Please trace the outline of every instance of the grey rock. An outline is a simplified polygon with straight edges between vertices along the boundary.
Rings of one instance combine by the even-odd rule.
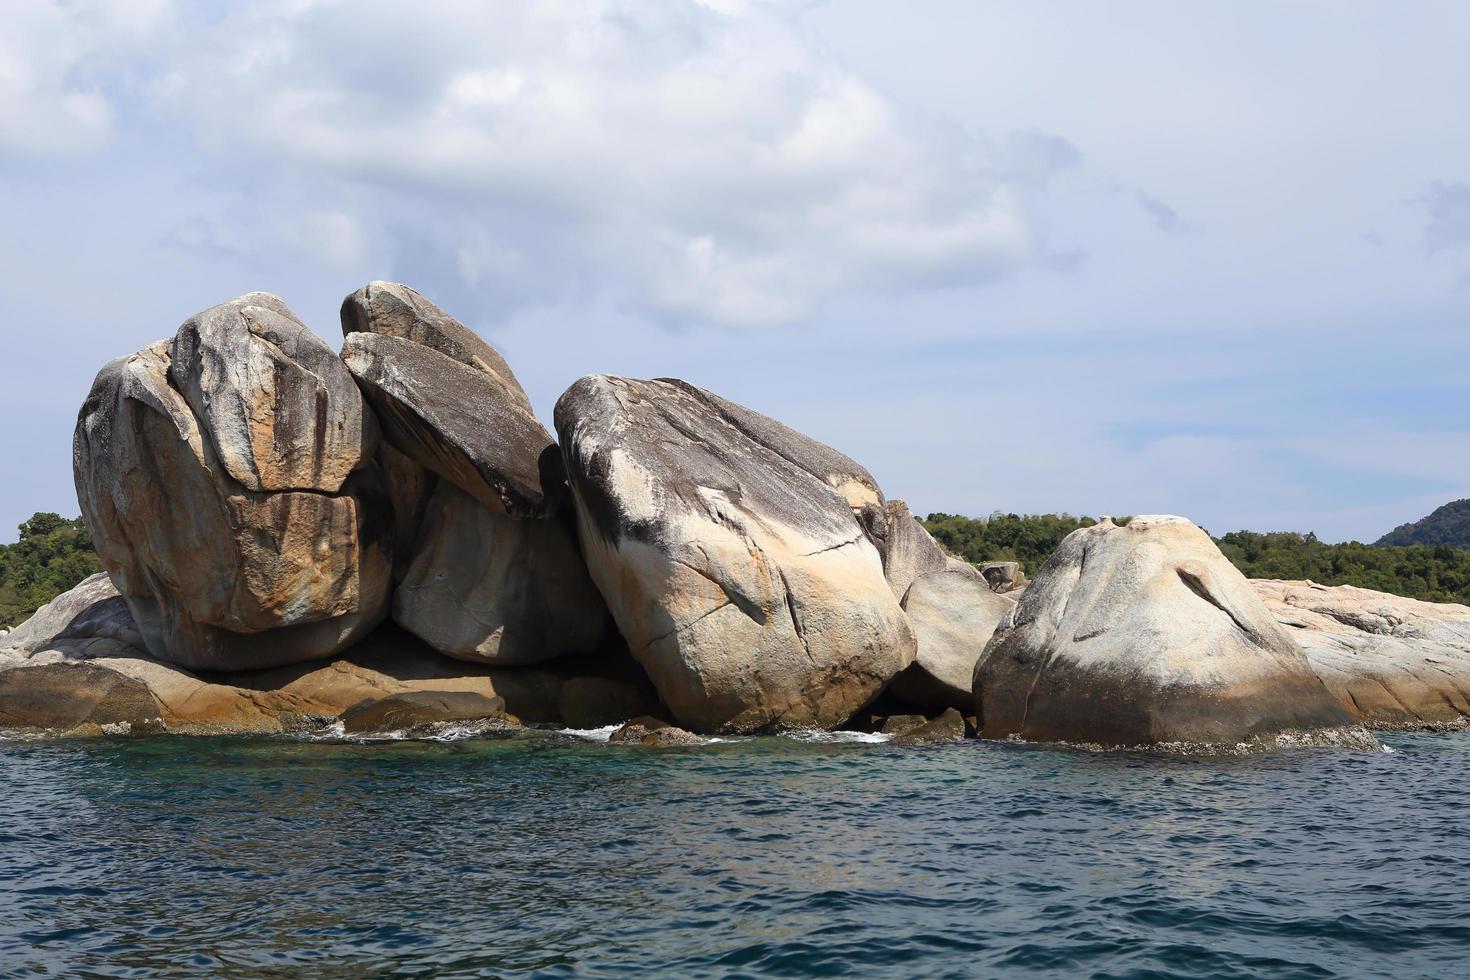
[[[490,510],[531,517],[546,510],[542,484],[541,455],[555,450],[552,437],[523,405],[524,393],[492,376],[411,340],[371,333],[350,333],[345,339],[342,358],[380,419],[388,442],[415,462],[461,488]]]
[[[977,665],[974,680],[978,716],[985,737],[1085,743],[1113,746],[1164,744],[1227,748],[1243,744],[1269,748],[1279,741],[1344,729],[1362,731],[1311,671],[1304,655],[1205,533],[1183,518],[1145,515],[1120,528],[1108,521],[1070,533],[1038,574],[1011,616],[998,628]]]
[[[945,710],[935,719],[927,721],[922,725],[901,734],[890,740],[890,744],[898,746],[910,746],[939,744],[963,740],[966,735],[965,722],[959,711],[951,708]]]
[[[505,665],[531,664],[570,654],[589,653],[595,650],[611,623],[606,608],[580,556],[571,530],[556,519],[520,519],[491,511],[446,480],[439,485],[419,536],[413,559],[393,597],[393,620],[443,653],[460,659]]]
[[[381,733],[413,733],[435,725],[493,720],[505,722],[505,699],[466,691],[439,691],[427,690],[394,694],[357,705],[342,714],[343,730],[350,734]]]
[[[576,506],[585,561],[632,652],[679,723],[697,732],[746,732],[785,727],[834,728],[862,706],[914,658],[914,635],[883,575],[881,558],[859,524],[847,496],[877,497],[856,473],[831,478],[834,466],[803,467],[787,458],[800,441],[685,383],[590,376],[575,383],[557,402],[556,421]]]
[[[895,595],[901,599],[906,594],[914,580],[925,573],[945,570],[954,561],[911,513],[906,503],[900,500],[889,500],[881,507],[881,519],[868,522],[870,528],[881,527],[881,531],[870,530],[869,536],[874,542],[883,558],[885,575]]]
[[[707,740],[700,736],[652,717],[645,716],[632,719],[609,736],[609,744],[635,744],[645,747],[671,747],[704,744]]]
[[[352,333],[373,333],[414,342],[491,377],[518,405],[526,414],[532,414],[531,405],[520,384],[503,357],[479,336],[410,287],[397,283],[374,280],[344,299],[341,310],[341,320],[344,337]]]
[[[366,413],[355,383],[334,352],[273,295],[257,291],[191,316],[180,328],[172,343],[167,379],[184,400],[208,438],[222,468],[239,486],[252,491],[308,490],[338,493],[350,473],[367,463],[376,449],[378,434],[372,414]]]
[[[865,468],[837,450],[791,428],[783,423],[679,379],[665,378],[658,381],[676,388],[703,405],[710,414],[714,415],[750,440],[830,486],[856,511],[869,504],[883,505],[884,497],[876,481]]]
[[[951,708],[968,710],[975,704],[972,689],[975,666],[998,625],[1015,610],[1015,601],[993,593],[985,581],[970,568],[926,572],[913,581],[902,601],[916,634],[918,643],[916,661],[892,681],[888,691],[906,703],[932,710]]]
[[[900,715],[891,715],[884,719],[880,731],[891,736],[897,736],[906,734],[920,728],[927,723],[928,719],[923,714],[902,714]]]
[[[982,563],[979,568],[980,573],[994,592],[1001,594],[1009,593],[1024,588],[1029,582],[1022,572],[1019,563],[1011,561]]]

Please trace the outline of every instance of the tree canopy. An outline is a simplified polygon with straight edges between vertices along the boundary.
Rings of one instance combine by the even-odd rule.
[[[1346,584],[1431,601],[1470,603],[1470,551],[1444,545],[1376,546],[1355,542],[1327,545],[1311,533],[1234,531],[1214,539],[1226,557],[1249,578],[1308,579],[1326,585]],[[1024,515],[994,513],[987,518],[970,518],[936,512],[922,522],[944,547],[971,562],[1018,560],[1027,575],[1034,575],[1062,538],[1075,529],[1096,523],[1090,518],[1066,514]]]
[[[84,522],[79,518],[68,520],[55,513],[41,512],[19,525],[19,540],[13,545],[0,545],[0,626],[14,626],[25,620],[41,605],[101,569]]]

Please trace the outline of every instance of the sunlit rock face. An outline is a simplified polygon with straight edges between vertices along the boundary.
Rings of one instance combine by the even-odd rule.
[[[1303,649],[1314,672],[1346,709],[1372,727],[1394,729],[1465,727],[1470,721],[1470,607],[1461,604],[1427,602],[1350,586],[1325,586],[1305,581],[1258,580],[1251,583],[1272,614]]]
[[[882,561],[854,512],[883,499],[866,471],[840,454],[767,418],[682,382],[589,376],[575,383],[556,404],[556,425],[576,506],[584,558],[624,637],[679,723],[698,732],[745,732],[787,727],[833,727],[865,704],[914,657],[914,634],[884,576]]]
[[[1304,655],[1205,533],[1184,518],[1145,515],[1120,528],[1109,521],[1075,531],[1064,540],[992,638],[975,670],[974,692],[984,736],[1119,745],[1268,743],[1275,738],[1357,726],[1311,671]]]
[[[604,602],[588,575],[576,543],[559,456],[554,440],[532,413],[528,398],[505,360],[482,339],[410,287],[376,281],[351,294],[342,304],[343,360],[382,419],[389,450],[403,463],[393,469],[395,493],[417,492],[428,479],[438,483],[414,528],[412,551],[400,572],[391,610],[394,620],[441,652],[460,659],[499,665],[529,664],[596,650],[610,625]],[[414,467],[425,479],[414,480]]]
[[[337,652],[374,627],[386,615],[390,584],[392,507],[374,457],[379,438],[377,424],[341,361],[273,295],[255,292],[195,315],[173,337],[104,366],[80,411],[74,439],[74,471],[80,504],[102,563],[127,602],[149,652],[158,659],[196,669],[251,669],[308,660]]]

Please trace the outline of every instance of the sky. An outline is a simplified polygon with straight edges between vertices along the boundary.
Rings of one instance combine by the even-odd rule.
[[[335,348],[340,299],[373,278],[410,283],[503,352],[548,424],[558,394],[584,373],[684,378],[789,423],[853,456],[917,512],[1181,513],[1210,530],[1312,530],[1325,540],[1371,539],[1470,491],[1470,57],[1470,4],[1324,2],[746,2],[742,0],[414,3],[259,0],[251,3],[0,1],[0,537],[37,509],[77,514],[69,453],[75,413],[102,364],[172,333],[190,314],[250,290],[274,291]]]

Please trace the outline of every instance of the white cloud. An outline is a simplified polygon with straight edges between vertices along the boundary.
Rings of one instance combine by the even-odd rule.
[[[263,223],[291,229],[279,242],[294,249],[318,244],[325,264],[341,268],[384,242],[349,251],[340,232],[353,227],[436,236],[435,251],[457,256],[463,281],[491,296],[526,298],[575,290],[609,293],[661,320],[764,324],[794,321],[842,290],[972,283],[1057,264],[1039,213],[1047,178],[1078,160],[1066,141],[1037,132],[993,136],[947,129],[905,110],[820,48],[781,7],[769,4],[602,2],[405,5],[282,0],[251,5],[150,32],[154,48],[130,70],[152,75],[140,91],[189,127],[216,156],[219,176],[269,200],[276,179],[296,188],[315,180],[334,203],[345,185],[372,222],[333,206],[331,228],[317,214]],[[70,111],[72,123],[48,130],[79,147],[107,138],[109,106],[79,75],[89,64],[114,65],[84,44],[71,44],[55,58],[46,76],[49,96],[28,102],[39,117]],[[541,284],[506,280],[497,270],[539,276]],[[46,7],[58,24],[72,15]]]
[[[0,149],[0,156],[69,154],[98,150],[115,135],[115,99],[133,81],[129,63],[134,56],[156,49],[162,32],[174,15],[170,0],[101,0],[85,4],[5,0],[0,5]]]

